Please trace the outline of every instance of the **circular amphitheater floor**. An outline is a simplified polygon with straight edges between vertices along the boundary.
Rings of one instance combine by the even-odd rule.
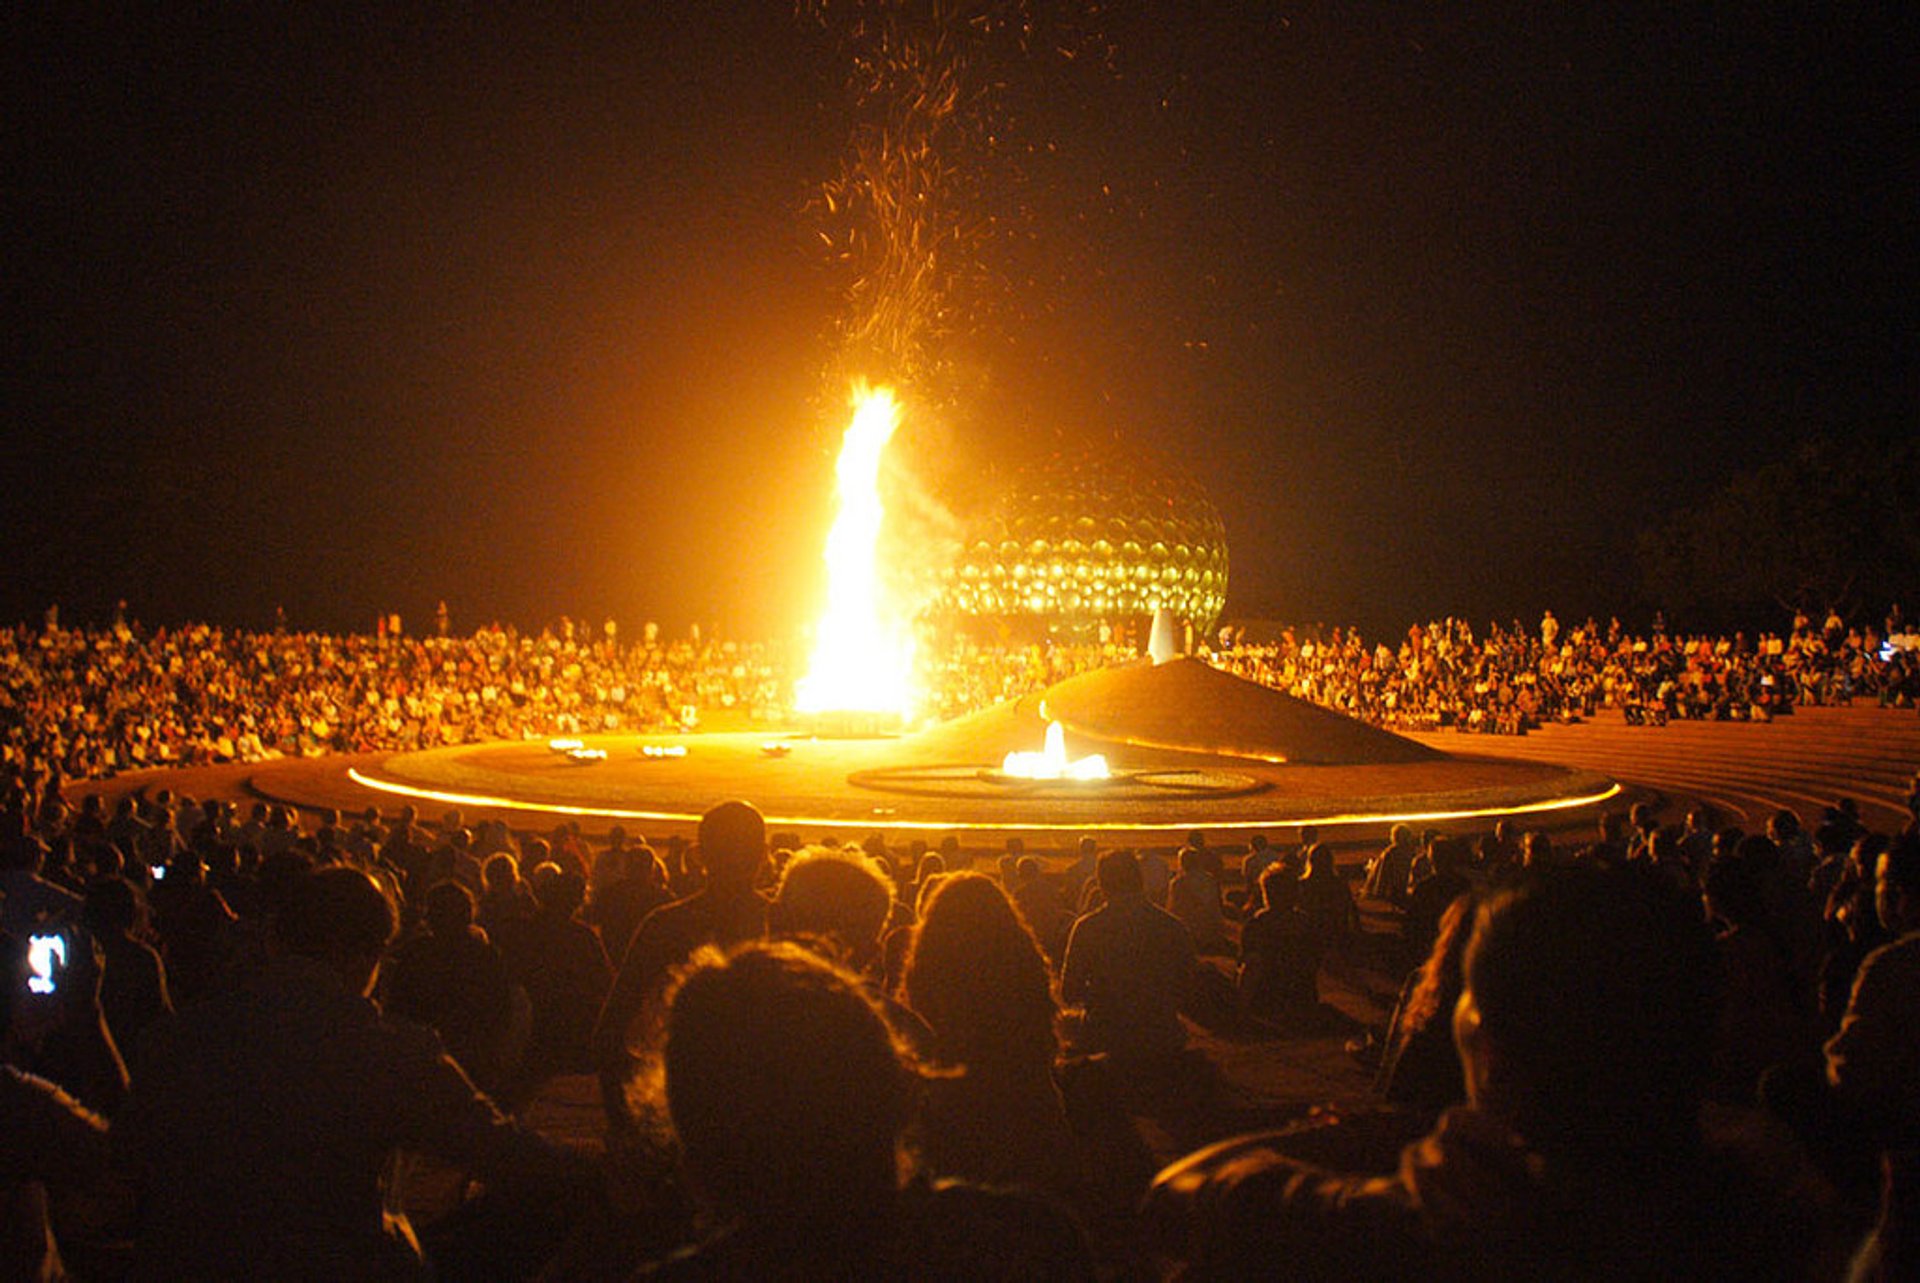
[[[749,798],[779,829],[912,831],[982,836],[1102,833],[1173,834],[1196,828],[1230,832],[1315,825],[1345,829],[1523,816],[1556,819],[1610,802],[1623,792],[1611,779],[1590,769],[1440,751],[1188,659],[1117,666],[1071,677],[1039,693],[901,735],[707,734],[479,744],[392,755],[375,762],[343,764],[336,775],[267,771],[253,777],[254,789],[303,806],[361,804],[373,797],[515,817],[562,817],[646,827],[690,825],[719,798]],[[1003,767],[1011,753],[1035,754],[1050,733],[1064,736],[1069,757],[1100,756],[1112,771],[1101,779],[1021,779]]]
[[[1675,723],[1661,727],[1627,725],[1616,712],[1514,738],[1435,732],[1411,737],[1446,756],[1423,762],[1358,765],[1264,763],[1223,755],[1179,754],[1179,769],[1253,781],[1258,786],[1216,794],[1140,787],[1087,794],[1062,786],[1031,789],[992,787],[981,780],[991,766],[941,741],[776,739],[754,734],[588,738],[610,754],[603,764],[576,767],[537,742],[469,745],[409,754],[376,754],[131,772],[74,788],[114,796],[163,788],[192,797],[279,801],[305,809],[392,809],[410,800],[427,816],[458,806],[469,820],[489,816],[529,830],[576,818],[589,833],[618,824],[650,834],[686,833],[702,810],[723,797],[748,797],[778,825],[807,831],[962,832],[973,846],[1016,833],[1036,835],[1039,847],[1065,846],[1072,832],[1135,831],[1146,841],[1190,828],[1278,831],[1309,822],[1332,827],[1326,836],[1344,845],[1369,842],[1392,821],[1485,826],[1498,814],[1515,813],[1526,827],[1588,832],[1599,810],[1657,797],[1679,809],[1702,801],[1718,809],[1722,822],[1757,828],[1776,808],[1791,807],[1812,823],[1839,796],[1856,797],[1869,824],[1894,829],[1905,820],[1903,798],[1920,760],[1920,718],[1913,711],[1860,707],[1804,709],[1770,723]],[[1132,772],[1168,766],[1153,750],[1119,750],[1115,764]],[[685,757],[648,758],[640,750],[645,745],[685,749]],[[932,790],[915,785],[916,773],[936,777]],[[765,750],[773,741],[787,746],[783,756]],[[958,788],[937,782],[958,773]]]

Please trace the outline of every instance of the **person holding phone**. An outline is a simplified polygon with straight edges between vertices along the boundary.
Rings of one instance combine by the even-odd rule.
[[[91,1109],[111,1114],[126,1097],[126,1068],[98,1005],[102,971],[98,950],[90,934],[77,925],[42,923],[24,936],[0,935],[5,942],[9,1017],[0,1059],[24,1071],[54,1081]]]
[[[11,808],[0,816],[0,898],[0,929],[17,938],[24,938],[40,923],[76,920],[81,904],[79,896],[40,875],[48,850],[33,830],[25,812]]]
[[[490,1214],[446,1217],[486,1239],[502,1274],[534,1274],[554,1220],[590,1201],[599,1177],[586,1161],[510,1121],[475,1087],[430,1028],[384,1014],[369,996],[396,925],[393,907],[365,871],[331,865],[299,876],[273,923],[269,961],[240,983],[156,1021],[139,1043],[130,1098],[115,1119],[115,1152],[139,1193],[140,1219],[135,1231],[139,1277],[313,1279],[430,1277],[419,1243],[404,1219],[386,1208],[383,1177],[396,1150],[420,1151],[463,1167],[485,1181]],[[470,1276],[458,1263],[481,1259],[472,1243],[442,1242],[434,1266],[446,1277]]]
[[[50,1214],[50,1192],[59,1191],[64,1208],[73,1209],[75,1195],[88,1200],[87,1216],[103,1225],[119,1210],[112,1200],[106,1121],[53,1081],[19,1065],[34,1055],[41,1022],[57,1017],[68,975],[64,959],[65,937],[57,932],[43,932],[24,940],[0,935],[0,950],[10,963],[8,984],[0,985],[0,1103],[0,1209],[0,1272],[11,1278],[66,1278],[66,1267]]]

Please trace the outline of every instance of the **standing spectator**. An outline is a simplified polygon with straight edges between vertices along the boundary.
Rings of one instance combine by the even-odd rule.
[[[1716,817],[1711,808],[1703,805],[1689,810],[1686,817],[1681,838],[1682,856],[1694,879],[1698,880],[1703,874],[1712,855],[1716,830]]]
[[[417,809],[408,804],[402,810],[380,849],[380,861],[400,875],[407,903],[412,906],[422,903],[429,883],[430,846],[425,835],[417,823]]]
[[[1166,907],[1173,872],[1166,858],[1156,850],[1148,849],[1139,855],[1137,862],[1142,875],[1144,894],[1149,903],[1162,908]]]
[[[1823,1037],[1832,1037],[1846,1009],[1860,965],[1874,951],[1891,940],[1877,913],[1875,872],[1880,854],[1890,845],[1882,834],[1863,833],[1849,850],[1843,867],[1824,905],[1828,950],[1820,965],[1817,1006]]]
[[[474,921],[489,937],[498,940],[502,927],[525,921],[533,915],[536,906],[531,891],[522,879],[519,861],[511,852],[500,850],[487,857],[482,865],[482,890],[475,909]]]
[[[126,793],[116,802],[113,817],[107,825],[107,840],[121,853],[123,860],[130,863],[138,859],[145,846],[144,837],[146,825],[137,813],[135,796]],[[254,806],[255,815],[264,815],[265,803]]]
[[[26,1073],[10,1064],[0,1064],[0,1205],[8,1210],[0,1231],[0,1265],[10,1279],[61,1280],[69,1277],[55,1234],[50,1195],[70,1209],[77,1197],[103,1203],[97,1192],[109,1187],[110,1153],[107,1122],[55,1084]]]
[[[385,1006],[394,1013],[436,1029],[451,1056],[478,1083],[490,1091],[500,1091],[517,1057],[513,989],[504,961],[484,931],[474,923],[474,898],[463,885],[450,881],[437,884],[427,892],[423,915],[425,930],[403,944],[396,953],[387,985]]]
[[[1150,1065],[1166,1063],[1186,1046],[1186,1031],[1178,1013],[1194,977],[1197,958],[1193,938],[1179,920],[1148,901],[1139,865],[1129,851],[1114,851],[1101,855],[1095,874],[1106,904],[1076,922],[1069,936],[1061,982],[1063,1000],[1084,1008],[1080,1039],[1087,1051],[1110,1051],[1117,1061]]]
[[[651,912],[672,900],[666,868],[651,846],[643,843],[636,846],[618,845],[601,856],[593,871],[598,884],[590,888],[586,918],[599,932],[611,960],[623,959],[640,922]]]
[[[882,940],[893,904],[894,888],[885,864],[856,847],[804,847],[787,861],[767,916],[769,934],[797,939],[870,981],[879,981],[882,971]]]
[[[700,821],[698,841],[706,869],[706,884],[692,894],[654,910],[638,927],[620,965],[596,1029],[596,1059],[600,1070],[603,1105],[617,1137],[630,1137],[637,1128],[625,1093],[637,1061],[628,1044],[635,1021],[646,1015],[650,1027],[656,1029],[660,1000],[671,971],[704,944],[726,947],[765,936],[768,904],[756,886],[767,855],[765,822],[758,810],[745,801],[727,801],[710,808]]]
[[[1470,894],[1458,897],[1443,911],[1433,945],[1423,964],[1410,974],[1389,1024],[1384,1051],[1374,1088],[1375,1095],[1386,1103],[1435,1113],[1466,1100],[1465,1084],[1452,1033],[1452,1018],[1464,985],[1464,959],[1473,923],[1473,901]]]

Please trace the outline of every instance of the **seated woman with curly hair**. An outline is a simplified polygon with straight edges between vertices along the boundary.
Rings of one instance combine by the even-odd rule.
[[[1058,1046],[1054,1023],[1057,1010],[1043,953],[1031,931],[998,885],[982,874],[962,873],[949,876],[935,889],[916,928],[906,966],[901,997],[933,1031],[932,1058],[939,1068],[958,1071],[930,1082],[922,1120],[924,1156],[934,1171],[996,1185],[1024,1185],[1063,1194],[1081,1182],[1078,1151],[1053,1073]]]
[[[901,1176],[896,1147],[917,1087],[917,1069],[858,978],[791,942],[753,942],[725,954],[708,947],[696,954],[671,997],[663,1059],[665,1101],[688,1181],[707,1212],[702,1240],[640,1272],[650,1279],[1092,1278],[1085,1239],[1071,1218],[1032,1196]]]

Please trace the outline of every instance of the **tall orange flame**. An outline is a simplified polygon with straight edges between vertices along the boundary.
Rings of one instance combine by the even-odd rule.
[[[910,630],[884,599],[877,566],[877,549],[885,514],[879,487],[881,459],[898,426],[900,410],[891,389],[854,387],[854,411],[836,466],[837,513],[827,539],[828,603],[818,626],[808,673],[796,686],[796,706],[803,714],[842,711],[911,715],[915,701],[912,678],[913,651]]]

